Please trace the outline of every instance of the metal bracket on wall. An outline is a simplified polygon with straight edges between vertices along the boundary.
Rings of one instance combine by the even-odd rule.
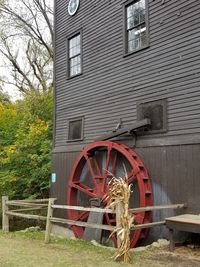
[[[111,139],[122,135],[125,134],[129,133],[129,134],[142,127],[151,125],[151,123],[150,119],[145,119],[138,121],[131,125],[118,130],[114,132],[113,131],[101,136],[94,140],[97,141],[103,141]]]

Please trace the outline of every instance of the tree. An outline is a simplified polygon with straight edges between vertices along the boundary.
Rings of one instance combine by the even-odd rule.
[[[51,5],[50,6],[51,1],[43,0],[22,0],[14,1],[8,0],[4,3],[0,2],[1,23],[0,30],[1,28],[0,37],[0,52],[4,59],[5,67],[9,69],[9,74],[12,78],[3,79],[4,83],[12,84],[16,86],[21,93],[26,94],[32,91],[38,91],[40,94],[52,89],[52,73],[53,51],[52,47],[53,39],[53,29],[52,25],[53,17],[53,11]]]
[[[52,68],[53,54],[52,47],[53,33],[52,26],[53,12],[50,4],[52,0],[5,0],[4,3],[0,1],[0,56],[2,56],[7,73],[5,74],[6,78],[1,77],[1,82],[14,85],[23,94],[23,98],[15,103],[6,101],[5,94],[0,89],[0,194],[5,194],[12,198],[43,197],[48,196],[51,156],[53,99],[52,92]]]
[[[0,105],[0,194],[6,194],[11,198],[20,199],[25,198],[48,197],[51,157],[52,131],[52,109],[53,111],[52,91],[44,93],[43,95],[33,92],[15,104],[11,104],[7,107],[2,104],[2,111]],[[8,118],[9,125],[6,124]]]

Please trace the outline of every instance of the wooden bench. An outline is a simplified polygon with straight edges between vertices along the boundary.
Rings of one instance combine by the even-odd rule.
[[[166,221],[166,225],[169,229],[170,247],[170,251],[174,251],[175,246],[174,235],[174,230],[181,231],[189,232],[194,233],[200,233],[200,215],[186,214],[181,215],[167,218],[165,219]]]

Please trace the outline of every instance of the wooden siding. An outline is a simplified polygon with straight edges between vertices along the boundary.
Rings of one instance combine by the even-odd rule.
[[[167,210],[163,211],[157,211],[153,212],[153,221],[159,221],[171,216],[182,213],[195,213],[199,214],[200,210],[199,209],[200,196],[199,192],[200,184],[199,173],[200,151],[200,144],[194,145],[164,146],[140,148],[134,149],[137,154],[141,157],[150,175],[153,194],[153,205],[161,205],[179,203],[187,203],[188,207],[186,210],[182,211]],[[68,181],[73,164],[78,153],[69,152],[67,153],[55,153],[53,156],[53,164],[52,171],[57,173],[57,182],[51,186],[51,196],[57,198],[59,204],[67,204],[67,193]],[[151,230],[147,243],[156,240],[161,237],[168,237],[168,232],[165,227],[158,227]],[[67,213],[62,211],[57,211],[56,216],[67,217]]]
[[[72,149],[76,147],[77,143],[67,143],[67,118],[84,116],[84,141],[78,144],[84,145],[90,143],[97,137],[113,129],[121,117],[124,126],[129,124],[136,120],[137,116],[136,103],[143,101],[151,101],[157,99],[167,98],[168,128],[167,133],[146,136],[137,138],[138,144],[142,144],[141,140],[148,140],[151,145],[156,138],[161,138],[160,145],[170,144],[170,140],[176,137],[176,143],[181,143],[181,138],[188,136],[188,140],[197,140],[200,132],[200,63],[200,0],[183,0],[175,1],[165,0],[163,5],[161,0],[149,1],[149,13],[150,47],[124,57],[123,44],[123,1],[81,1],[80,8],[75,16],[70,17],[67,12],[67,1],[61,0],[56,2],[56,18],[55,65],[56,107],[55,148]],[[66,43],[67,37],[81,28],[83,36],[83,74],[74,78],[67,80],[67,70]]]
[[[199,208],[200,196],[199,192],[200,184],[199,172],[200,152],[200,145],[193,145],[165,146],[157,147],[138,148],[134,150],[141,158],[150,175],[152,186],[153,187],[154,205],[181,203],[187,203],[190,212],[199,212]],[[72,167],[78,154],[77,152],[70,152],[66,153],[57,153],[53,154],[52,165],[52,172],[57,173],[57,179],[56,183],[51,184],[51,197],[57,197],[59,204],[65,204],[67,201],[67,191],[68,181]]]
[[[67,201],[67,196],[68,190],[67,192],[68,186],[68,182],[70,175],[71,170],[77,156],[77,153],[71,153],[73,152],[69,153],[65,153],[53,154],[52,159],[52,173],[56,173],[56,182],[54,183],[51,182],[50,194],[52,198],[57,198],[57,203],[66,205]],[[66,212],[64,212],[61,210],[56,210],[56,215],[63,217],[63,216],[66,217],[67,216]]]
[[[187,203],[190,212],[199,212],[199,208],[198,204],[200,200],[199,188],[200,188],[199,170],[200,154],[200,145],[182,145],[178,146],[155,147],[145,148],[140,148],[135,150],[141,157],[150,175],[153,187],[154,205],[162,204],[167,203]],[[167,195],[168,199],[165,199]]]

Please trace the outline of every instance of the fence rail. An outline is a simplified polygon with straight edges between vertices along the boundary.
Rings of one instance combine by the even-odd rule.
[[[7,205],[9,206],[13,206],[26,207],[48,207],[48,204],[43,204],[28,202],[18,201],[20,202],[16,201],[7,201]]]
[[[18,217],[29,219],[33,219],[46,221],[46,216],[43,216],[31,214],[25,214],[17,212],[9,211],[7,211],[6,214],[7,215]]]
[[[138,208],[129,209],[129,212],[136,213],[138,213],[148,211],[160,210],[171,209],[177,209],[186,208],[187,206],[187,204],[172,204],[170,205],[153,206],[149,206]]]
[[[85,211],[89,211],[101,213],[116,213],[113,210],[105,208],[97,208],[93,207],[91,208],[87,207],[86,209],[86,207],[78,206],[60,205],[52,205],[52,208],[55,209],[61,209],[72,210]]]
[[[3,231],[9,231],[9,217],[14,216],[29,219],[34,219],[39,220],[46,221],[45,243],[49,243],[52,226],[52,223],[60,223],[70,225],[106,230],[112,231],[116,229],[116,226],[107,225],[103,224],[99,224],[91,222],[86,222],[66,219],[53,217],[53,209],[59,209],[72,210],[93,212],[100,213],[109,213],[116,214],[116,217],[120,217],[120,214],[110,209],[105,208],[87,207],[63,205],[55,205],[56,198],[43,199],[31,200],[9,200],[7,196],[2,196],[2,227]],[[172,205],[163,205],[159,206],[145,207],[129,209],[129,212],[134,213],[138,213],[148,211],[170,209],[182,209],[188,206],[185,204],[174,204]],[[156,222],[136,225],[132,224],[131,229],[135,230],[165,225],[165,221]],[[47,216],[43,216],[39,215],[21,213],[27,211],[33,211],[40,210],[43,209],[47,209]],[[23,207],[20,209],[14,209],[10,210],[9,207]]]

